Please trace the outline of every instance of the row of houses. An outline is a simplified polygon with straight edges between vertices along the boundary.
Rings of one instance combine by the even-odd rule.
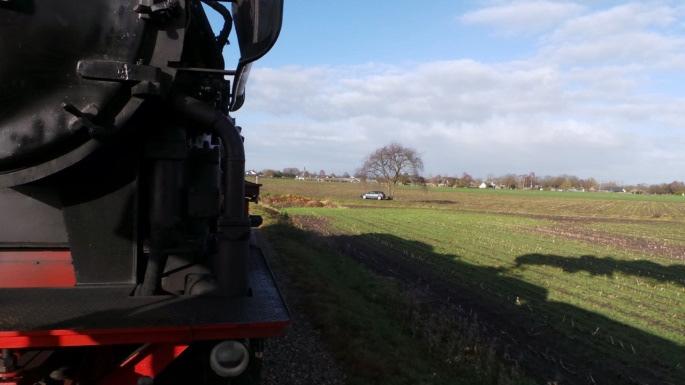
[[[361,183],[361,179],[354,177],[340,177],[333,175],[320,175],[306,174],[302,173],[295,176],[295,180],[307,181],[328,182],[351,183]],[[245,176],[258,178],[263,176],[262,173],[255,170],[248,170],[245,172]]]
[[[295,178],[296,180],[307,181],[328,182],[351,183],[361,183],[361,179],[354,177],[340,177],[327,175],[325,176],[310,176],[306,177],[303,175],[299,175]]]

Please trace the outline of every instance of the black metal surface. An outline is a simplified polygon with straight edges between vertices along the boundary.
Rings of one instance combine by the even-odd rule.
[[[199,0],[154,1],[150,0],[92,0],[88,1],[34,0],[0,1],[0,123],[0,186],[9,187],[33,182],[74,165],[99,148],[99,141],[120,131],[147,98],[165,96],[175,88],[210,103],[222,112],[239,109],[245,99],[244,90],[251,62],[261,57],[273,46],[281,29],[283,0],[248,0],[235,3],[233,9],[242,57],[237,71],[225,71],[222,53],[232,18],[222,5],[214,1],[206,1],[220,10],[227,22],[219,36],[214,35]],[[229,83],[222,78],[225,73],[235,73],[232,101]],[[179,67],[185,70],[177,74]]]
[[[177,71],[168,64],[182,61],[187,28],[196,28],[201,22],[188,23],[187,2],[197,14],[199,1],[177,0],[172,11],[161,18],[141,18],[135,10],[140,0],[94,0],[90,1],[30,0],[0,2],[0,82],[3,86],[0,92],[0,186],[10,187],[29,183],[61,171],[81,161],[99,148],[100,140],[122,130],[147,97],[161,96],[168,91]]]
[[[136,256],[135,217],[136,182],[134,181],[109,193],[95,199],[80,203],[70,205],[64,208],[64,217],[68,232],[72,256],[78,284],[134,283],[136,279]]]
[[[161,276],[170,250],[176,246],[183,233],[178,230],[183,223],[185,175],[185,164],[188,154],[186,131],[179,127],[165,127],[161,138],[152,142],[155,144],[146,149],[146,156],[151,170],[150,175],[150,185],[148,201],[149,213],[149,244],[150,250],[143,280],[138,295],[154,295],[161,284]]]
[[[0,189],[0,239],[0,246],[7,248],[25,247],[36,248],[64,247],[68,245],[68,241],[61,210],[59,208],[37,199],[47,193],[38,188],[25,188],[23,194],[11,189]]]
[[[252,296],[239,298],[211,297],[175,297],[171,296],[137,297],[129,296],[132,286],[114,287],[85,287],[70,289],[0,289],[0,305],[3,310],[0,314],[0,331],[10,331],[79,330],[131,328],[152,328],[180,326],[207,326],[217,324],[240,324],[288,321],[289,315],[260,249],[252,245],[249,266],[249,278]]]
[[[136,268],[138,252],[138,229],[137,222],[138,196],[137,192],[141,145],[132,143],[128,147],[126,152],[122,152],[120,146],[112,142],[82,162],[66,171],[43,180],[39,183],[29,185],[53,190],[52,196],[48,195],[42,199],[57,199],[61,208],[77,279],[78,284],[134,283],[136,279]],[[17,220],[31,222],[32,217]]]
[[[86,79],[103,80],[118,82],[138,82],[143,81],[162,82],[162,73],[160,69],[156,67],[108,60],[80,60],[77,65],[77,71],[80,76]]]
[[[228,39],[233,26],[233,20],[231,14],[226,7],[217,1],[207,0],[201,0],[206,4],[220,14],[224,19],[224,25],[220,33],[216,36],[217,47],[223,51],[224,46],[228,44]]]
[[[240,63],[245,64],[256,61],[262,57],[273,47],[277,40],[281,31],[283,15],[283,0],[245,0],[233,2],[232,8],[234,21],[236,28],[236,34],[239,42],[241,54]]]
[[[183,94],[178,94],[174,99],[174,106],[181,116],[189,120],[195,125],[210,131],[221,139],[223,154],[224,189],[223,212],[218,222],[217,241],[218,252],[213,257],[211,264],[220,291],[226,296],[243,296],[247,291],[246,272],[247,274],[248,244],[250,233],[250,222],[247,214],[245,196],[245,156],[243,139],[233,119],[216,110],[209,105],[201,101]]]
[[[137,60],[142,42],[145,25],[132,10],[137,0],[100,0],[78,1],[42,0],[38,1],[20,1],[26,4],[31,3],[31,11],[24,12],[11,6],[0,6],[0,52],[2,56],[0,67],[0,136],[0,165],[5,169],[35,161],[36,157],[44,159],[47,153],[61,153],[60,147],[74,147],[73,141],[82,142],[84,138],[77,138],[70,124],[73,117],[61,108],[62,102],[70,102],[82,109],[92,102],[103,108],[114,101],[121,89],[119,84],[83,81],[76,73],[77,62],[82,59],[103,59],[133,62]]]

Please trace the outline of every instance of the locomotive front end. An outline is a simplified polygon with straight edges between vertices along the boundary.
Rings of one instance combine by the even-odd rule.
[[[258,186],[245,186],[243,136],[229,112],[242,107],[250,66],[274,46],[282,26],[283,0],[246,0],[224,1],[174,0],[0,0],[0,213],[0,302],[4,311],[0,321],[0,384],[135,384],[151,380],[156,384],[255,382],[258,377],[263,338],[282,334],[290,318],[252,229],[262,221],[248,212],[249,202],[258,198]],[[225,69],[223,50],[234,27],[241,54],[236,69]],[[205,12],[211,8],[225,19],[220,32],[215,34]],[[220,357],[237,356],[235,367]]]

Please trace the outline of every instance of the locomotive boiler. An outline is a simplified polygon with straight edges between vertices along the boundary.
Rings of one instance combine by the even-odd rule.
[[[259,186],[244,182],[245,155],[241,130],[229,114],[243,106],[250,66],[273,47],[281,28],[283,0],[87,0],[0,0],[0,384],[206,384],[257,383],[265,338],[281,334],[289,321],[288,312],[251,228],[259,225],[262,219],[249,213],[249,202],[259,197]],[[234,29],[240,53],[237,69],[226,70],[222,53]],[[206,12],[212,8],[225,19],[219,33],[212,31]]]

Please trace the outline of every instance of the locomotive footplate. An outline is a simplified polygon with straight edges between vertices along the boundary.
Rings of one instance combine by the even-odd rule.
[[[281,335],[289,323],[288,309],[279,291],[261,248],[252,242],[250,247],[249,278],[252,296],[239,298],[227,298],[207,296],[163,296],[135,297],[130,295],[134,288],[130,286],[107,286],[46,289],[0,289],[0,348],[21,348],[151,343],[184,343],[201,340],[252,338],[263,338]]]

